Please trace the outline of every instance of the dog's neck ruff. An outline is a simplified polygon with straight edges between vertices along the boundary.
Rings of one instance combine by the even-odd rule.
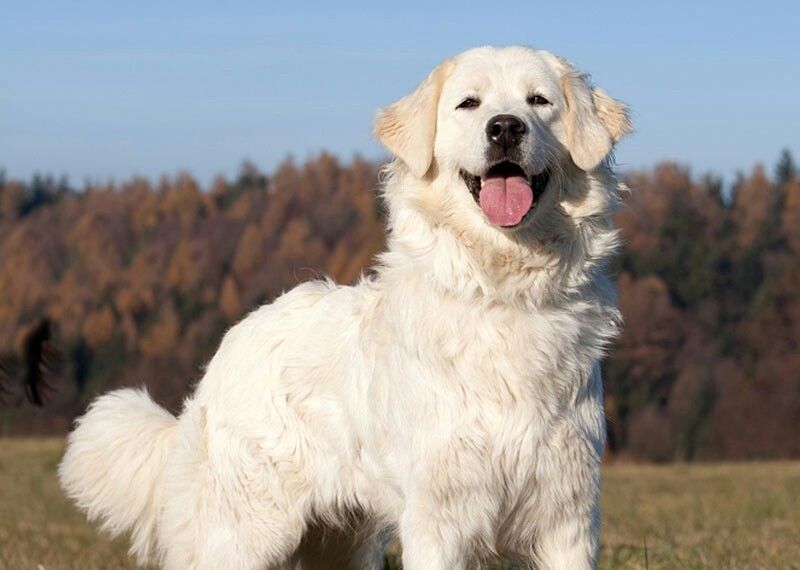
[[[564,297],[583,298],[598,281],[594,278],[603,271],[607,260],[618,248],[618,236],[611,219],[620,186],[609,169],[604,167],[592,173],[580,172],[577,178],[558,181],[561,200],[551,213],[548,223],[561,229],[558,233],[541,240],[533,233],[524,240],[516,240],[488,224],[483,228],[462,220],[448,205],[429,201],[431,181],[415,179],[398,161],[386,167],[383,191],[389,210],[389,250],[381,256],[379,274],[414,271],[444,293],[471,300],[488,298],[493,301],[533,309],[551,304]]]

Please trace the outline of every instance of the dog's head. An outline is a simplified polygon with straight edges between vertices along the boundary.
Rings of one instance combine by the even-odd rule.
[[[375,132],[380,141],[404,164],[412,177],[431,182],[430,187],[453,195],[443,196],[440,202],[458,210],[459,215],[482,216],[483,222],[506,233],[518,232],[531,227],[541,210],[554,209],[564,196],[554,196],[570,175],[593,172],[608,156],[616,142],[632,129],[626,108],[602,91],[589,85],[585,77],[564,60],[545,52],[522,47],[495,48],[483,47],[468,51],[441,64],[409,95],[379,112],[375,124]]]

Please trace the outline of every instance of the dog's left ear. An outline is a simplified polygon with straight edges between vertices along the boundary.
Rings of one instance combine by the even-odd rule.
[[[406,164],[414,175],[421,178],[426,174],[432,163],[437,117],[437,109],[442,86],[450,72],[452,62],[447,60],[434,69],[426,79],[410,94],[391,105],[378,111],[374,124],[374,133],[381,143]]]
[[[585,75],[578,72],[566,63],[567,68],[563,77],[563,85],[567,106],[566,129],[567,145],[574,163],[584,171],[589,171],[597,167],[621,138],[633,130],[627,107],[622,103],[612,98],[602,90],[589,85]]]

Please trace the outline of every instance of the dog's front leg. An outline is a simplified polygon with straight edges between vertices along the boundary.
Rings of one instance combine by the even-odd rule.
[[[541,531],[538,539],[536,559],[539,567],[545,570],[588,570],[596,568],[597,563],[599,523],[599,508],[595,506],[594,513],[575,512],[563,514],[559,522]]]
[[[596,568],[599,545],[600,523],[599,493],[600,487],[600,459],[599,452],[580,430],[565,423],[553,436],[552,445],[548,445],[539,464],[549,466],[539,471],[538,480],[540,487],[540,518],[537,522],[536,558],[539,568],[550,570],[588,570]]]
[[[457,469],[425,469],[423,479],[417,481],[406,492],[404,510],[399,521],[399,532],[402,548],[403,570],[473,570],[478,567],[476,555],[490,545],[491,521],[496,520],[498,507],[496,497],[485,492],[486,485],[478,475],[478,465],[469,463],[470,454],[465,451],[446,464]],[[453,457],[454,448],[442,452],[443,460]],[[472,480],[465,479],[464,474],[472,474]]]
[[[451,521],[442,510],[432,511],[427,508],[406,508],[401,521],[399,530],[402,547],[402,564],[404,570],[467,570],[469,562],[469,545],[456,521]]]

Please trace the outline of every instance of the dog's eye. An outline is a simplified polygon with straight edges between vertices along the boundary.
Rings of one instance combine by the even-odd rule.
[[[528,104],[535,106],[545,105],[549,105],[551,104],[549,100],[542,96],[537,94],[533,94],[535,95],[530,95],[527,99]]]
[[[457,105],[456,109],[472,109],[477,108],[480,104],[480,100],[474,97],[468,97]]]

